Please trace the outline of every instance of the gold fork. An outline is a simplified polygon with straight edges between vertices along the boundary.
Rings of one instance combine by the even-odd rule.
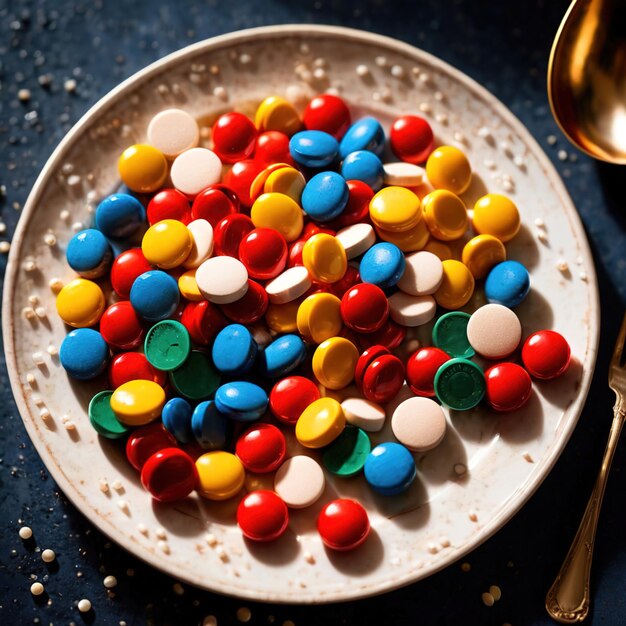
[[[609,370],[609,387],[616,393],[616,402],[614,408],[614,416],[601,468],[576,535],[553,585],[548,592],[546,598],[546,610],[552,618],[561,623],[569,624],[583,621],[588,615],[590,604],[590,574],[597,524],[610,467],[626,415],[626,355],[625,351],[626,333],[626,315],[625,313],[615,346]]]

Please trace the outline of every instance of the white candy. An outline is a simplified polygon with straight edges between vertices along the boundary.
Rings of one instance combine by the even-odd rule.
[[[446,421],[444,413],[441,407],[431,399],[422,397],[412,397],[399,404],[393,413],[391,420],[391,428],[397,440],[411,450],[417,452],[425,452],[439,445],[445,436],[446,428]]]
[[[211,223],[204,219],[198,219],[189,223],[187,226],[193,238],[193,245],[191,251],[184,264],[185,269],[191,269],[199,267],[202,263],[212,255],[214,239]]]
[[[338,231],[335,235],[344,248],[348,260],[355,258],[366,252],[369,248],[375,244],[376,240],[376,235],[374,229],[370,224],[362,223],[358,223],[349,226]]]
[[[443,268],[441,260],[436,255],[426,251],[420,251],[406,256],[406,267],[403,275],[397,284],[398,288],[409,295],[418,296],[433,294],[439,287],[443,279]]]
[[[237,259],[227,256],[218,256],[206,260],[197,268],[195,276],[198,287],[203,296],[211,302],[218,304],[228,304],[238,300],[244,296],[248,288],[248,274],[244,265]]]
[[[390,315],[393,321],[403,326],[412,327],[420,326],[427,323],[432,320],[436,312],[436,300],[430,295],[414,296],[401,292],[397,292],[388,298]]]
[[[425,173],[424,169],[414,164],[403,162],[392,162],[383,164],[384,174],[384,184],[407,187],[415,187],[421,185],[425,178]]]
[[[324,490],[325,484],[324,472],[320,465],[309,456],[299,455],[287,459],[276,472],[274,487],[275,491],[290,508],[304,508],[310,506],[320,498]]]
[[[270,302],[276,304],[282,304],[290,302],[296,299],[305,293],[311,286],[311,280],[306,268],[302,266],[296,266],[286,270],[270,282],[265,287]]]
[[[347,398],[341,404],[347,422],[368,432],[377,432],[381,430],[384,424],[386,417],[385,411],[378,405],[368,400],[359,398]]]
[[[170,174],[172,183],[176,189],[189,196],[194,196],[207,187],[220,181],[222,170],[222,164],[220,159],[213,151],[203,148],[192,148],[178,155],[172,164]]]
[[[167,109],[154,116],[150,122],[147,131],[148,143],[157,148],[168,158],[174,158],[183,152],[198,145],[199,139],[199,128],[194,118],[188,113],[179,109]]]
[[[516,314],[509,308],[499,304],[486,304],[475,311],[471,316],[467,326],[467,336],[470,344],[477,353],[489,359],[498,359],[508,356],[518,347],[521,337],[521,324]]]

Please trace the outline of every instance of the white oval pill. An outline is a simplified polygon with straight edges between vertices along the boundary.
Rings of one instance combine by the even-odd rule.
[[[172,164],[170,172],[171,181],[175,188],[188,196],[193,197],[208,186],[220,182],[222,170],[222,163],[218,156],[211,150],[197,147],[187,150],[176,157]]]
[[[197,268],[195,276],[198,287],[203,296],[211,302],[218,304],[226,304],[237,301],[244,296],[248,288],[248,274],[244,265],[237,259],[227,256],[217,256],[206,260]]]
[[[377,432],[381,430],[384,424],[386,417],[385,411],[377,404],[368,400],[359,398],[347,398],[341,404],[347,422],[368,432]]]
[[[404,445],[411,450],[417,452],[425,452],[439,445],[445,436],[446,428],[446,421],[444,413],[440,405],[428,398],[420,397],[412,397],[400,403],[393,413],[391,420],[391,426],[394,436]]]
[[[432,295],[414,296],[401,292],[397,292],[388,298],[390,316],[395,322],[403,326],[414,327],[420,326],[432,320],[436,312],[436,302]]]
[[[498,359],[508,356],[518,347],[521,337],[521,325],[518,317],[511,309],[499,304],[486,304],[475,311],[471,316],[467,326],[467,337],[470,344],[477,353],[489,359]]]
[[[188,269],[198,268],[202,263],[211,256],[213,249],[213,244],[214,240],[213,233],[213,229],[210,223],[204,219],[198,219],[189,223],[187,226],[192,235],[193,243],[191,251],[183,265]]]
[[[296,266],[286,270],[274,279],[268,283],[265,287],[270,303],[281,304],[290,302],[296,299],[305,293],[311,286],[311,280],[307,269],[303,266]]]
[[[440,286],[443,279],[443,268],[442,261],[435,254],[425,251],[419,251],[406,256],[406,265],[404,273],[397,284],[398,288],[407,294],[415,296],[434,294]]]
[[[286,505],[292,508],[302,508],[310,506],[320,498],[325,488],[325,479],[323,470],[317,462],[309,456],[298,455],[288,459],[280,466],[275,475],[274,488],[277,494],[282,498]]]
[[[181,153],[198,145],[199,139],[199,129],[196,121],[188,112],[174,108],[162,111],[153,117],[148,126],[147,134],[149,144],[159,149],[166,157],[173,159]]]
[[[338,231],[335,236],[343,246],[348,260],[355,258],[363,254],[372,246],[376,243],[376,234],[373,228],[370,224],[362,223],[357,223],[349,226]]]
[[[417,165],[405,162],[391,162],[383,164],[384,174],[384,183],[388,185],[410,187],[415,187],[421,184],[425,178],[425,170]]]

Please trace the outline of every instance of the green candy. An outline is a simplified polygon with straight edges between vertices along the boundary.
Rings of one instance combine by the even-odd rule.
[[[486,385],[483,371],[478,365],[471,361],[461,358],[454,358],[442,364],[435,375],[434,384],[435,393],[440,402],[455,410],[467,410],[476,406],[485,395]]]
[[[434,345],[453,357],[468,359],[474,356],[475,352],[469,342],[467,335],[467,327],[470,317],[466,312],[454,311],[443,315],[438,319],[433,328],[432,335]]]
[[[342,477],[347,477],[355,475],[363,469],[365,461],[371,450],[371,444],[367,433],[361,429],[353,425],[347,425],[342,432],[324,451],[322,459],[326,469],[332,473]]]
[[[107,390],[98,393],[91,399],[88,409],[88,413],[91,424],[98,434],[109,439],[117,439],[124,436],[130,430],[121,423],[120,423],[110,406],[110,401],[113,391]]]
[[[145,355],[152,366],[163,371],[171,371],[182,366],[189,355],[191,348],[191,343],[188,331],[181,323],[173,320],[164,320],[154,325],[147,333],[144,344]]]
[[[194,350],[189,355],[183,365],[169,373],[170,382],[180,394],[191,400],[199,400],[207,398],[213,394],[220,385],[220,375],[213,365],[208,355],[202,351]]]

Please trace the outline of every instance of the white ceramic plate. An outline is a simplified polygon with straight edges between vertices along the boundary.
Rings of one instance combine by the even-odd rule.
[[[424,578],[464,555],[500,528],[525,502],[552,468],[575,426],[589,386],[596,357],[599,308],[593,263],[580,221],[556,172],[529,133],[500,102],[469,78],[422,51],[393,40],[353,30],[312,26],[282,26],[243,31],[201,42],[169,56],[130,78],[95,105],[63,140],[41,173],[24,209],[11,250],[4,292],[3,328],[8,367],[15,397],[29,435],[54,478],[70,499],[102,531],[137,556],[184,581],[216,591],[266,601],[313,603],[350,599],[378,593]],[[72,275],[63,258],[72,222],[89,222],[94,202],[117,187],[116,160],[126,146],[144,140],[149,118],[163,108],[178,106],[203,119],[235,106],[247,111],[269,94],[305,95],[333,87],[352,105],[354,118],[365,111],[377,115],[387,126],[398,113],[420,113],[430,120],[440,142],[460,145],[467,152],[477,175],[465,198],[469,205],[486,190],[508,192],[519,205],[525,227],[508,248],[510,258],[522,260],[531,270],[532,292],[519,309],[525,335],[544,327],[558,329],[570,342],[575,360],[568,374],[556,382],[535,385],[535,394],[525,410],[500,417],[486,410],[449,415],[449,431],[441,447],[417,458],[418,479],[407,495],[391,498],[374,497],[361,478],[333,481],[316,508],[292,513],[288,534],[272,545],[258,546],[246,543],[232,521],[236,500],[219,505],[192,497],[172,507],[153,504],[116,443],[99,439],[89,425],[85,408],[94,388],[70,381],[46,347],[59,346],[67,330],[57,316],[48,281],[54,276],[68,281]],[[350,554],[332,554],[323,548],[313,525],[320,506],[336,494],[357,496],[369,509],[373,531],[365,546]],[[26,321],[21,312],[34,294],[49,315],[37,324]],[[99,491],[100,480],[122,483],[124,493]],[[544,220],[547,244],[537,241],[535,219]],[[59,243],[51,248],[43,241],[46,232],[53,231]],[[31,354],[43,352],[46,367],[36,367]],[[357,76],[356,67],[362,64],[370,68],[366,76]],[[212,548],[205,539],[208,531],[220,542]],[[36,390],[25,383],[30,372],[36,377]],[[69,418],[77,428],[68,432],[62,422]],[[168,538],[159,544],[157,530],[163,528]],[[570,272],[560,272],[556,266],[563,259]],[[37,263],[36,271],[27,271],[30,258]],[[118,506],[121,499],[129,503],[126,513]],[[52,416],[42,420],[42,407]],[[467,466],[463,477],[454,471]]]

